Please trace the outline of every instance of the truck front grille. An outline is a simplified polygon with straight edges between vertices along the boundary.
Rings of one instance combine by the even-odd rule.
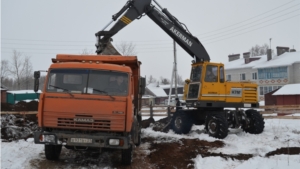
[[[57,126],[62,127],[74,128],[81,129],[87,129],[85,128],[93,129],[110,130],[111,125],[111,121],[109,120],[93,120],[95,121],[90,123],[86,122],[76,122],[75,123],[74,118],[58,118],[57,122]]]

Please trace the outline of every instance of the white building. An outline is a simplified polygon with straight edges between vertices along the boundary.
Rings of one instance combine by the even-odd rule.
[[[146,91],[144,96],[143,97],[143,104],[147,104],[146,105],[150,103],[149,101],[146,101],[146,99],[149,100],[154,100],[153,104],[160,105],[167,105],[167,102],[170,90],[170,84],[166,85],[162,85],[158,83],[155,82],[155,83],[148,84],[146,87]],[[178,98],[181,100],[183,96],[183,87],[185,86],[177,84],[177,90]],[[175,85],[173,84],[171,95],[172,101],[175,102],[174,100],[175,98]]]
[[[266,55],[261,56],[251,57],[249,52],[243,54],[243,58],[239,58],[239,54],[235,55],[229,55],[229,62],[224,64],[226,73],[226,81],[251,81],[257,83],[259,86],[259,100],[264,100],[264,94],[268,93],[276,89],[281,87],[286,84],[300,83],[300,52],[296,52],[295,50],[291,50],[291,52],[284,52],[281,50],[288,50],[288,48],[282,47],[277,47],[277,52],[278,56],[273,56],[269,55],[269,57]]]

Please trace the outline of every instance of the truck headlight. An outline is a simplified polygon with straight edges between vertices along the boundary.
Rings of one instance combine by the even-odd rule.
[[[40,135],[40,141],[42,142],[55,143],[55,135]]]
[[[124,140],[122,139],[109,139],[109,145],[116,146],[123,146],[124,144]]]

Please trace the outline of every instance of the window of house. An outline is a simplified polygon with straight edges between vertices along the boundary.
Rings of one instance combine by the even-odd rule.
[[[273,91],[272,88],[272,86],[269,86],[268,89],[268,93],[272,91]]]
[[[259,93],[260,95],[264,95],[264,87],[259,87]]]
[[[227,81],[231,81],[231,75],[229,73],[227,76],[226,74],[226,79]]]
[[[268,93],[268,87],[266,85],[264,88],[264,94]]]
[[[252,73],[252,78],[253,80],[257,80],[257,73],[255,72],[256,73]]]
[[[244,73],[240,74],[240,80],[243,81],[241,80],[246,80],[246,75],[247,74]]]

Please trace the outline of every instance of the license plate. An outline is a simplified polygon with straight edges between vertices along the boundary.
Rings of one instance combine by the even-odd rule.
[[[92,139],[80,138],[71,138],[71,141],[69,142],[76,143],[92,143]]]

